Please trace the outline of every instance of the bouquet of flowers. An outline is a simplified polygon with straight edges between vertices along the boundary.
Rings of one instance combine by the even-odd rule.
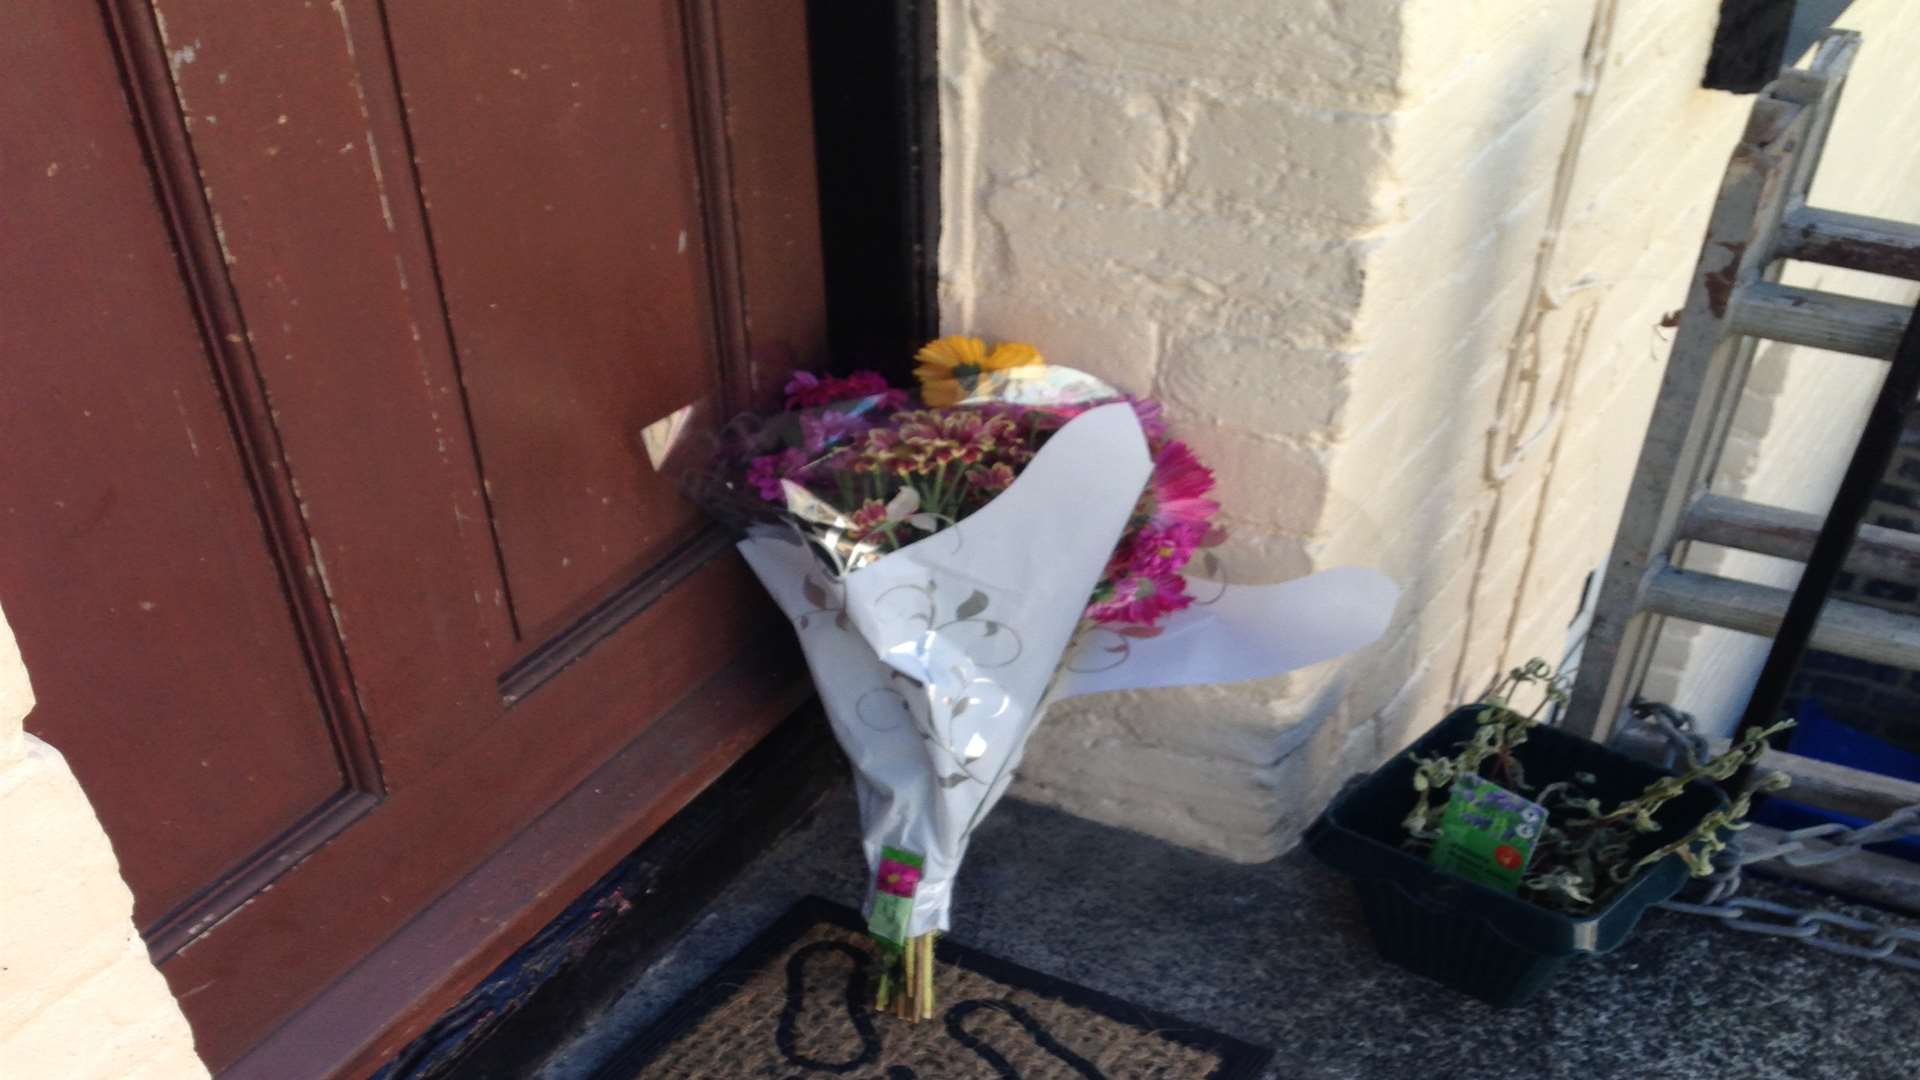
[[[1338,569],[1280,585],[1227,584],[1218,558],[1212,473],[1170,431],[1156,402],[1128,396],[1084,373],[1046,364],[1032,346],[949,336],[920,350],[918,400],[869,371],[841,377],[795,374],[783,413],[734,420],[700,494],[744,529],[740,551],[797,631],[833,730],[853,764],[870,879],[869,926],[883,956],[876,1007],[915,1019],[932,1017],[932,943],[947,927],[953,884],[974,830],[1005,791],[1033,728],[1051,703],[1087,692],[1264,678],[1338,656],[1375,640],[1391,615],[1398,589],[1373,570]]]

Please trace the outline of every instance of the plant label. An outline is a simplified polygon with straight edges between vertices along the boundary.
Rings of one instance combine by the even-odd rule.
[[[1440,834],[1431,851],[1430,862],[1439,869],[1507,893],[1515,893],[1549,817],[1546,809],[1477,775],[1467,775],[1455,781],[1439,827]]]

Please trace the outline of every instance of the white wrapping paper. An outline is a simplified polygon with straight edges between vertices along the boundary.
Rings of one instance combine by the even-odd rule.
[[[1152,471],[1147,447],[1132,407],[1118,403],[1089,410],[1055,433],[1008,490],[979,512],[834,581],[798,537],[767,528],[740,543],[742,554],[795,627],[834,731],[854,766],[868,866],[877,868],[883,847],[901,848],[925,857],[908,931],[947,930],[953,883],[974,828],[1004,793],[1031,732],[1048,703],[1061,697],[1107,690],[1230,681],[1273,676],[1363,646],[1383,632],[1398,596],[1392,583],[1372,570],[1340,569],[1275,586],[1193,585],[1203,603],[1170,616],[1154,638],[1132,638],[1099,629],[1076,636],[1085,607]]]

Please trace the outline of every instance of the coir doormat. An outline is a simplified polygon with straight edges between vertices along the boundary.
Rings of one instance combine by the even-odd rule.
[[[1271,1052],[944,940],[937,946],[937,1015],[916,1024],[872,1010],[871,947],[856,911],[816,898],[801,901],[743,952],[622,1051],[597,1080],[806,1080],[844,1075],[866,1080],[1252,1080],[1271,1057]]]

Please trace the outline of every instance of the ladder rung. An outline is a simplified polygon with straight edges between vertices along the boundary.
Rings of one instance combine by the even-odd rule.
[[[1736,292],[1728,317],[1732,332],[1817,348],[1883,359],[1892,358],[1910,315],[1910,309],[1899,305],[1759,281]]]
[[[1788,215],[1779,238],[1779,255],[1788,258],[1920,281],[1920,226],[1861,215],[1803,207]]]
[[[1792,783],[1790,797],[1796,802],[1876,820],[1910,805],[1920,804],[1920,783],[1771,749],[1762,754],[1759,769],[1787,774]],[[1644,760],[1659,760],[1666,754],[1666,739],[1646,724],[1624,724],[1613,740],[1616,747]],[[1726,737],[1708,738],[1706,750],[1709,756],[1724,752],[1731,742]]]
[[[1668,567],[1653,574],[1648,581],[1644,602],[1645,609],[1671,616],[1766,637],[1776,633],[1792,594],[1787,590]],[[1810,647],[1859,659],[1920,670],[1920,616],[1896,613],[1848,601],[1829,599],[1812,636]]]
[[[1683,514],[1678,530],[1678,537],[1803,562],[1809,557],[1824,520],[1821,516],[1709,493],[1699,495]],[[1920,534],[1862,523],[1845,560],[1849,571],[1901,580],[1920,578]]]

